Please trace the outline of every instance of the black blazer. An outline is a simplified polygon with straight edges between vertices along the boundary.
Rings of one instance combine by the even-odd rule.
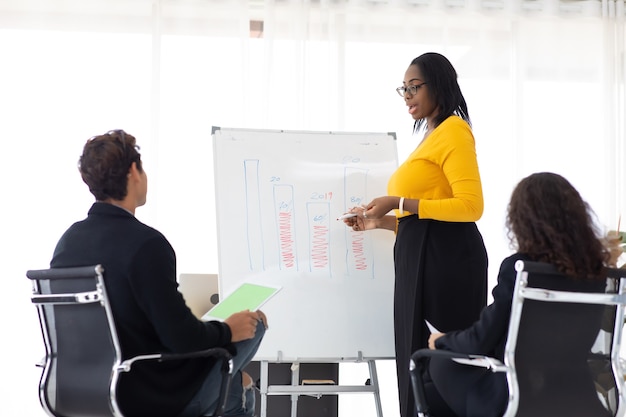
[[[232,349],[230,328],[222,322],[201,322],[194,317],[177,288],[175,252],[165,237],[158,231],[138,221],[132,214],[121,208],[110,204],[96,202],[90,209],[87,218],[74,224],[66,231],[57,244],[51,263],[51,268],[102,264],[105,271],[104,276],[124,359],[140,354],[163,352],[180,353],[220,346]],[[197,392],[213,362],[206,359],[155,363],[141,362],[134,365],[131,372],[122,374],[118,387],[118,400],[124,416],[172,416],[178,414]]]

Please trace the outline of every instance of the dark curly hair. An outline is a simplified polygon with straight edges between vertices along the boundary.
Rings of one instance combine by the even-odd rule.
[[[595,214],[573,186],[562,176],[547,171],[533,174],[525,178],[517,185],[512,194],[508,209],[506,225],[511,243],[517,246],[518,251],[526,254],[534,261],[552,263],[563,274],[577,278],[588,277],[601,279],[604,267],[609,260],[609,253],[602,241],[594,221]]]
[[[435,127],[452,115],[457,115],[463,119],[471,126],[471,122],[468,111],[467,105],[457,80],[457,73],[450,61],[444,56],[438,53],[433,52],[429,52],[421,55],[413,60],[410,65],[417,66],[428,87],[427,91],[430,97],[439,109],[439,113],[435,118]],[[414,131],[418,131],[425,123],[425,119],[417,119],[414,125]]]
[[[80,173],[83,180],[88,186],[90,191],[95,197],[97,201],[104,201],[109,199],[118,200],[124,199],[127,194],[127,180],[130,167],[135,161],[138,171],[142,171],[141,157],[135,137],[121,130],[113,130],[101,135],[95,136],[87,140],[78,164]]]

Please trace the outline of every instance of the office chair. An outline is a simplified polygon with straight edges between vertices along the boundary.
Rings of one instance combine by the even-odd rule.
[[[626,411],[624,404],[624,373],[620,359],[620,348],[626,301],[626,270],[608,269],[605,292],[583,292],[581,282],[566,278],[550,264],[517,260],[515,267],[517,274],[503,363],[497,359],[479,355],[472,355],[440,350],[420,349],[413,353],[409,366],[418,417],[437,417],[429,413],[426,401],[422,376],[427,366],[428,358],[447,358],[463,365],[484,367],[494,372],[505,372],[509,395],[504,417],[585,416],[623,416]]]
[[[161,353],[157,352],[138,356],[122,361],[121,350],[103,277],[104,271],[102,265],[93,266],[29,270],[26,274],[33,284],[33,294],[31,300],[37,307],[46,354],[42,364],[43,370],[39,386],[39,396],[42,407],[49,416],[77,417],[81,416],[100,417],[123,417],[116,399],[116,388],[121,372],[131,372],[134,362],[150,360],[162,361],[206,357],[216,357],[221,368],[222,377],[218,407],[214,416],[223,416],[232,373],[232,357],[226,349],[216,348],[182,354]]]

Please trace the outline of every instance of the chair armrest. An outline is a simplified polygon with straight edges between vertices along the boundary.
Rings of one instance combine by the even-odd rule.
[[[452,359],[455,358],[460,358],[471,359],[472,355],[456,352],[445,350],[437,349],[436,350],[423,348],[416,351],[412,354],[411,359],[416,362],[428,357],[439,357]]]
[[[233,359],[229,351],[224,348],[211,348],[203,350],[184,353],[165,353],[161,354],[161,361],[171,360],[186,359],[190,359],[204,357],[214,357],[221,358],[227,360]]]
[[[146,360],[156,360],[161,362],[171,360],[189,359],[207,357],[216,357],[221,363],[221,373],[222,377],[218,400],[218,405],[214,415],[219,416],[223,416],[226,405],[227,396],[229,391],[233,369],[233,361],[232,356],[229,351],[223,348],[212,348],[204,350],[178,354],[174,353],[169,353],[141,355],[123,361],[117,368],[119,372],[129,372],[134,362]]]
[[[494,372],[506,372],[507,369],[505,365],[498,359],[483,355],[468,354],[451,351],[443,350],[420,349],[413,353],[411,359],[417,363],[422,361],[426,358],[432,357],[447,358],[452,360],[457,363],[472,366],[483,367],[491,370]]]
[[[460,364],[484,368],[489,369],[493,372],[506,372],[507,368],[502,362],[497,359],[487,356],[473,355],[469,358],[452,358],[453,361]]]
[[[173,360],[190,359],[206,357],[215,357],[222,360],[222,371],[226,371],[228,374],[232,374],[232,356],[229,351],[223,348],[212,348],[204,350],[182,353],[163,353],[140,355],[130,358],[122,362],[118,367],[119,370],[123,372],[128,372],[136,361],[152,360],[164,361]]]
[[[224,348],[212,348],[204,350],[180,354],[162,353],[160,360],[162,361],[182,359],[189,359],[205,357],[215,357],[222,362],[222,373],[232,374],[233,369],[232,356],[230,352]]]
[[[462,353],[444,350],[419,349],[412,354],[410,364],[410,374],[418,416],[428,416],[428,410],[422,377],[425,367],[426,359],[431,358],[446,358],[465,365],[484,367],[490,369],[494,372],[505,372],[507,367],[498,360],[487,356],[466,354]]]

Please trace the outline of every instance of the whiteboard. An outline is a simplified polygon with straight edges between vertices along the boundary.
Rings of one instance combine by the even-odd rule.
[[[271,361],[326,360],[378,359],[395,357],[393,326],[393,292],[394,280],[393,255],[394,233],[388,230],[354,231],[335,219],[351,207],[367,203],[376,196],[386,195],[386,182],[398,165],[395,133],[362,133],[256,130],[213,127],[213,136],[220,295],[228,294],[243,282],[282,286],[282,290],[262,307],[270,325],[254,359]]]

